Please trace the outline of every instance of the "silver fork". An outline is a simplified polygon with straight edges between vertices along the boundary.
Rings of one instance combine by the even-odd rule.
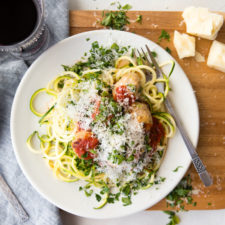
[[[184,141],[192,159],[192,161],[196,170],[199,175],[200,179],[201,179],[205,186],[211,186],[213,182],[211,178],[199,156],[196,151],[183,126],[181,121],[175,111],[168,97],[168,95],[164,102],[165,105],[168,111],[173,117]],[[151,59],[152,63],[149,60],[146,54],[142,48],[141,49],[143,54],[146,59],[146,63],[150,66],[154,65],[156,70],[157,77],[162,78],[163,74],[161,69],[152,54],[148,46],[146,45],[145,44],[148,53]],[[160,82],[156,84],[159,92],[164,93],[164,84]],[[137,50],[139,57],[141,57],[141,53]]]
[[[11,205],[19,217],[22,223],[26,222],[29,218],[29,216],[17,198],[8,185],[0,173],[0,189],[5,196],[8,201]]]

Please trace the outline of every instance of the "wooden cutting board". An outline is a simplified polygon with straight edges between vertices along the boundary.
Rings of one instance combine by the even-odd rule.
[[[192,165],[187,173],[190,173],[193,180],[193,188],[199,190],[199,194],[194,195],[194,200],[198,203],[195,207],[191,205],[186,207],[186,209],[221,209],[225,208],[225,73],[223,73],[207,67],[206,62],[196,62],[194,58],[179,59],[173,45],[173,33],[175,29],[181,32],[186,32],[185,24],[182,21],[181,12],[144,11],[131,11],[127,13],[131,20],[135,20],[138,15],[142,15],[143,19],[142,24],[132,23],[129,26],[129,31],[143,36],[155,42],[157,42],[163,28],[171,35],[171,41],[164,40],[159,44],[164,48],[169,47],[172,52],[172,56],[178,61],[190,80],[198,100],[200,116],[200,135],[197,150],[201,158],[205,164],[214,181],[214,185],[208,188],[204,187]],[[98,29],[103,29],[98,22],[101,18],[101,11],[70,11],[70,36],[81,32]],[[196,38],[197,51],[207,58],[208,52],[212,41]],[[152,210],[167,210],[165,199],[150,209]],[[225,24],[220,31],[217,40],[225,43]],[[225,18],[225,13],[221,13],[223,14]]]

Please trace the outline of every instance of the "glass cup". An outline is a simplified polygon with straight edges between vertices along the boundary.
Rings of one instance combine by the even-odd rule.
[[[16,57],[19,58],[30,61],[34,60],[36,58],[44,51],[48,48],[50,40],[50,34],[47,26],[45,22],[45,19],[44,0],[31,0],[34,2],[37,12],[37,20],[36,25],[33,31],[28,37],[21,41],[17,43],[10,45],[0,45],[0,51],[3,52],[7,52]]]

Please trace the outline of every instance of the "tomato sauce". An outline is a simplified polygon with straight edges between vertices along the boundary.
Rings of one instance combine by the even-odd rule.
[[[82,140],[81,138],[77,140],[72,143],[72,146],[75,152],[78,156],[80,158],[82,158],[86,160],[91,159],[93,159],[95,156],[96,155],[88,151],[91,149],[94,149],[98,144],[99,143],[97,138],[92,136],[91,133],[87,133],[87,134]],[[85,158],[84,156],[87,152],[87,156]]]
[[[165,131],[163,126],[159,121],[159,120],[153,117],[153,124],[151,128],[149,137],[150,139],[150,146],[152,147],[152,151],[151,151],[152,153],[156,150],[157,146],[159,143],[161,139],[161,138],[165,136]]]
[[[136,99],[135,97],[135,93],[133,93],[126,87],[128,86],[123,85],[118,87],[117,87],[115,91],[115,93],[114,100],[120,103],[126,103],[126,105],[132,105],[132,103],[134,103]],[[126,99],[128,99],[128,102],[126,102]]]
[[[100,113],[100,108],[99,110],[101,102],[102,101],[98,100],[96,101],[95,102],[95,106],[94,111],[92,115],[92,119],[95,120],[96,116]]]

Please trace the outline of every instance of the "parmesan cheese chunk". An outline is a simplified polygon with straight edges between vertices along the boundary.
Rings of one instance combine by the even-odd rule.
[[[187,33],[207,39],[212,40],[216,38],[218,32],[222,26],[224,20],[223,16],[218,14],[209,12],[210,11],[206,8],[197,7],[189,7],[184,10],[184,11],[182,15],[186,24],[186,29]]]
[[[174,34],[174,45],[178,54],[179,58],[181,59],[186,57],[195,56],[195,38],[190,36],[186,34],[182,34],[177,31],[175,31]]]
[[[214,68],[223,72],[225,72],[225,44],[217,41],[213,41],[213,42],[210,49],[208,57],[207,64],[208,66]]]

